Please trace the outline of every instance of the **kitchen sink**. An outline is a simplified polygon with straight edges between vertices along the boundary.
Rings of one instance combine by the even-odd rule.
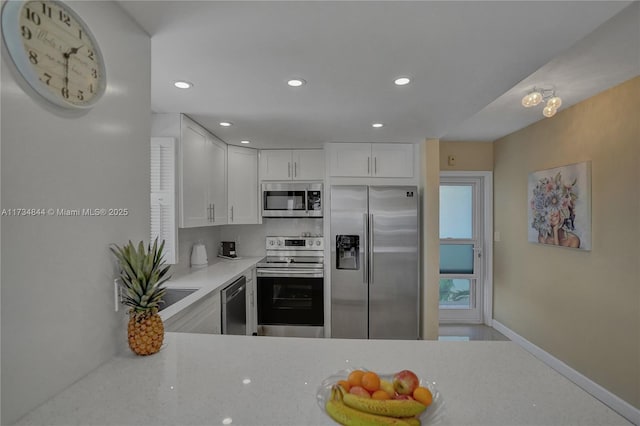
[[[181,289],[171,288],[167,290],[163,299],[164,303],[160,305],[159,311],[161,311],[181,300],[191,294],[198,290],[196,289]]]

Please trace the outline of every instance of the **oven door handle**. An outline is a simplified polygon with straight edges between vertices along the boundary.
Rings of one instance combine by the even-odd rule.
[[[276,270],[263,270],[257,269],[256,273],[258,277],[302,277],[319,278],[323,278],[323,271],[303,270],[290,270],[286,271]]]

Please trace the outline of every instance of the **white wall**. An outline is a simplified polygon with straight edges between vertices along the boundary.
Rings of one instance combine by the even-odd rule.
[[[128,208],[130,213],[125,217],[2,217],[2,291],[1,304],[2,368],[2,424],[9,424],[95,368],[126,347],[126,319],[123,311],[114,313],[113,283],[116,269],[108,244],[149,239],[150,43],[150,39],[123,11],[115,2],[73,2],[69,3],[93,30],[106,61],[108,84],[104,97],[94,109],[83,115],[63,114],[26,94],[13,74],[3,50],[1,85],[1,162],[2,208]]]

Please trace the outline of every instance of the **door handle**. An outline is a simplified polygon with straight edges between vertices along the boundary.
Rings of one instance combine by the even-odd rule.
[[[364,263],[362,267],[363,271],[363,281],[366,285],[368,282],[368,270],[369,266],[368,251],[368,216],[365,212],[363,215],[363,243],[361,246],[366,250],[363,250],[363,257]]]
[[[369,264],[370,268],[369,275],[369,280],[370,284],[374,284],[374,261],[373,257],[374,253],[374,234],[373,230],[374,224],[374,215],[370,213],[369,218],[369,237],[368,241],[369,245],[368,244],[369,252]]]

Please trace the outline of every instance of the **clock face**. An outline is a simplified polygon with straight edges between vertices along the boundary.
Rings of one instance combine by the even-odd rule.
[[[16,67],[31,87],[48,100],[58,105],[69,108],[89,108],[95,104],[104,92],[106,84],[105,65],[98,45],[87,26],[76,13],[63,3],[53,0],[28,1],[24,2],[10,0],[5,3],[2,13],[2,33],[8,51]]]

